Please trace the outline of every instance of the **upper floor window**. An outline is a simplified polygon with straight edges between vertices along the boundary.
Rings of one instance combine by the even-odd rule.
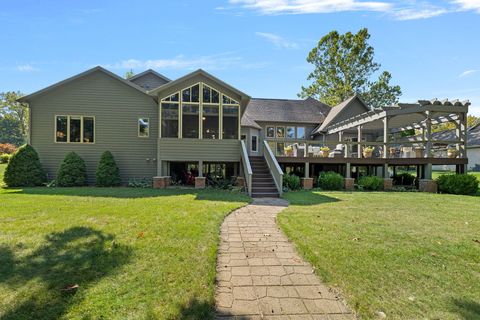
[[[305,139],[305,127],[297,127],[297,139]]]
[[[295,127],[289,126],[287,126],[286,129],[286,138],[291,139],[295,139]]]
[[[279,138],[284,138],[285,136],[285,127],[281,126],[277,126],[276,129],[276,137]]]
[[[138,121],[138,137],[149,137],[149,118],[139,118]]]
[[[161,126],[160,133],[161,137],[182,138],[225,139],[239,139],[240,117],[240,105],[237,101],[204,83],[200,82],[192,86],[180,90],[180,91],[162,99],[160,105]]]
[[[266,129],[266,134],[267,138],[275,138],[275,127],[273,126],[267,126]]]
[[[55,116],[55,142],[64,143],[94,143],[95,127],[95,122],[94,117],[88,116],[75,116],[64,115],[60,116]]]

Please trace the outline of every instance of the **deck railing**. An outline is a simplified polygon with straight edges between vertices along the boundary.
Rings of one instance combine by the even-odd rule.
[[[317,157],[340,158],[460,158],[459,143],[452,141],[432,141],[430,154],[427,154],[427,142],[423,141],[411,141],[391,142],[385,145],[383,142],[363,141],[362,142],[346,141],[341,142],[312,140],[308,141],[298,141],[274,139],[265,141],[266,145],[273,149],[272,153],[277,157],[287,157],[304,158]],[[384,150],[386,145],[386,155]]]
[[[241,144],[241,160],[244,174],[245,178],[246,190],[249,196],[251,196],[252,192],[252,180],[253,172],[250,163],[246,146],[245,142],[242,139]]]
[[[283,192],[283,172],[266,140],[265,142],[264,140],[264,157],[266,161],[269,168],[271,174],[273,178],[279,194],[281,196]]]

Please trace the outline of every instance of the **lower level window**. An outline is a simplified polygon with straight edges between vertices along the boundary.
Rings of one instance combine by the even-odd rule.
[[[256,135],[252,135],[251,138],[251,151],[253,152],[257,152],[258,150],[258,137]]]
[[[94,143],[95,139],[95,122],[94,117],[88,116],[56,116],[55,127],[55,142],[74,143]]]

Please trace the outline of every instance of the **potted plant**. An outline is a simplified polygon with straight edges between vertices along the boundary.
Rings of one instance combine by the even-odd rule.
[[[284,147],[284,154],[287,156],[293,156],[293,147],[291,146],[286,146],[288,147]]]
[[[329,154],[330,148],[326,146],[320,148],[321,156],[321,157],[326,158],[330,155]]]
[[[447,157],[450,158],[456,158],[458,155],[458,151],[457,149],[453,147],[449,147],[447,150]]]
[[[374,149],[373,147],[365,147],[363,150],[363,157],[366,158],[371,158],[373,153]]]

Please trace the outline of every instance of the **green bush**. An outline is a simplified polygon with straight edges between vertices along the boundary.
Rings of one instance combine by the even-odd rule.
[[[476,194],[478,190],[479,182],[475,176],[470,174],[443,174],[436,179],[438,187],[438,191],[441,193],[457,194],[462,195],[471,195]]]
[[[4,164],[8,163],[11,157],[11,156],[12,155],[4,153],[6,154],[0,154],[0,164]]]
[[[96,175],[96,185],[102,187],[109,187],[118,186],[121,184],[121,180],[118,166],[117,166],[113,156],[110,151],[105,151],[101,156],[99,164],[97,168]]]
[[[12,187],[25,187],[41,185],[46,179],[45,171],[43,170],[37,153],[31,145],[23,145],[11,156],[4,174],[4,181],[7,186]]]
[[[359,179],[357,183],[358,185],[361,189],[366,190],[375,191],[383,189],[383,179],[379,177],[375,176],[364,176]]]
[[[57,177],[56,182],[57,186],[62,187],[84,186],[86,183],[86,166],[84,161],[79,155],[74,152],[69,152],[65,157],[57,173]]]
[[[330,171],[328,172],[321,172],[318,178],[318,187],[324,190],[339,190],[343,189],[344,185],[344,178],[339,174],[335,172]]]
[[[149,178],[139,178],[141,179],[135,178],[131,178],[128,182],[128,187],[137,188],[152,188],[153,186],[153,179]]]
[[[414,175],[407,173],[402,173],[395,175],[392,177],[394,185],[406,185],[408,186],[413,185],[416,177]]]
[[[297,190],[301,189],[301,186],[300,179],[297,175],[291,174],[285,174],[283,177],[283,186],[287,188],[289,190]]]

